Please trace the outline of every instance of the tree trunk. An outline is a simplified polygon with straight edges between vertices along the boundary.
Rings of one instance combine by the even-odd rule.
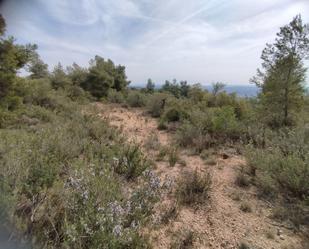
[[[284,118],[283,123],[286,127],[288,125],[288,121],[289,107],[289,83],[291,75],[292,67],[291,63],[289,66],[287,77],[285,84],[285,88],[283,89],[285,90],[284,95]]]

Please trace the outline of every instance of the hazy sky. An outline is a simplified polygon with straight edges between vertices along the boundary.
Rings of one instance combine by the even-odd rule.
[[[216,81],[220,81],[230,84],[247,84],[249,80],[255,73],[260,64],[260,54],[266,42],[272,42],[279,27],[288,23],[296,14],[301,13],[305,21],[309,23],[309,0],[6,0],[1,3],[1,12],[7,20],[7,33],[16,37],[19,43],[35,43],[39,45],[39,52],[44,61],[52,67],[59,61],[66,65],[76,62],[81,65],[86,66],[89,60],[97,54],[105,58],[110,58],[117,64],[122,64],[126,66],[129,79],[135,83],[144,83],[150,77],[156,82],[162,82],[166,79],[188,80],[190,82],[210,83]]]

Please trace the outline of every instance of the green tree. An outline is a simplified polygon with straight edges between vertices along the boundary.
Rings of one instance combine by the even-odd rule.
[[[125,89],[130,82],[127,81],[127,77],[125,73],[125,67],[120,65],[116,67],[110,59],[106,60],[99,56],[95,56],[95,58],[90,61],[90,65],[88,69],[88,73],[86,79],[82,82],[80,86],[85,90],[90,92],[93,96],[97,98],[106,97],[110,89],[114,89],[117,91],[121,91]]]
[[[301,16],[297,15],[289,24],[282,27],[277,35],[276,41],[272,44],[267,44],[262,53],[261,59],[263,60],[262,65],[262,70],[258,70],[257,75],[251,81],[257,85],[262,90],[259,95],[260,109],[260,113],[266,123],[274,127],[288,126],[294,124],[296,113],[304,106],[304,99],[305,89],[304,85],[306,73],[306,68],[304,67],[303,60],[308,59],[309,49],[309,28],[308,24],[303,24]]]
[[[155,88],[155,84],[150,78],[147,80],[146,91],[146,92],[151,93],[153,93]]]
[[[64,89],[71,85],[71,82],[64,69],[60,62],[54,67],[54,69],[51,74],[51,83],[53,88],[56,89],[62,88]]]
[[[88,73],[86,81],[84,81],[81,85],[83,89],[90,92],[94,97],[99,98],[104,97],[102,96],[107,96],[108,92],[108,91],[114,84],[114,78],[112,77],[114,64],[113,66],[113,64],[110,60],[106,61],[102,57],[98,56],[95,56],[95,59],[90,61],[89,73]]]
[[[215,82],[217,83],[213,83],[212,86],[212,92],[214,96],[215,96],[224,89],[225,86],[226,85],[220,82]]]
[[[6,25],[5,20],[0,13],[0,36],[4,34],[5,33],[5,29]]]
[[[72,82],[74,86],[81,86],[83,82],[85,82],[87,78],[88,72],[87,68],[84,68],[80,66],[76,63],[73,63],[72,66],[67,67],[68,76]]]
[[[187,81],[180,81],[180,95],[184,97],[188,97],[189,91],[190,90],[190,86],[188,85]]]
[[[5,28],[5,23],[4,19],[0,14],[0,100],[4,98],[9,94],[12,89],[13,84],[16,78],[16,75],[19,69],[23,68],[27,64],[31,58],[37,46],[35,45],[28,44],[24,46],[22,45],[18,45],[14,43],[15,41],[13,37],[4,38],[4,34]]]
[[[203,100],[205,93],[202,88],[202,85],[199,83],[192,85],[189,90],[188,95],[189,98],[195,103],[197,103]]]
[[[48,65],[45,63],[43,61],[39,56],[37,53],[35,53],[29,64],[28,69],[29,72],[31,72],[30,77],[31,79],[35,79],[46,78],[49,76]]]
[[[162,87],[162,91],[168,92],[175,96],[177,98],[181,97],[180,96],[180,88],[179,84],[178,84],[176,79],[174,79],[173,82],[171,82],[167,80],[166,80],[164,85]]]
[[[113,73],[114,83],[113,88],[118,91],[122,91],[122,90],[126,89],[126,88],[130,83],[131,82],[127,80],[127,77],[125,71],[125,66],[117,65],[119,66],[116,66]]]

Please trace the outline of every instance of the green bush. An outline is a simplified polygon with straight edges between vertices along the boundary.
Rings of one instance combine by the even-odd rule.
[[[172,108],[168,108],[164,113],[164,117],[163,115],[164,120],[166,120],[168,122],[173,122],[180,121],[182,115],[180,110],[179,109],[175,107],[170,107]]]
[[[121,175],[124,175],[127,180],[131,180],[139,176],[149,167],[149,163],[141,152],[139,146],[137,145],[131,145],[125,148],[121,151],[121,155],[122,154],[120,158],[116,158],[114,159],[114,163],[115,171]]]
[[[168,94],[160,93],[155,93],[150,96],[147,102],[146,108],[149,113],[150,113],[152,117],[160,117],[162,114],[168,98],[169,96]]]
[[[284,212],[290,221],[292,221],[297,227],[300,224],[305,224],[304,219],[306,215],[306,211],[308,204],[306,201],[309,197],[309,183],[308,185],[309,172],[308,135],[306,127],[298,127],[293,130],[284,130],[267,134],[265,145],[265,148],[256,148],[252,146],[247,147],[246,152],[247,161],[250,171],[253,171],[254,181],[258,188],[261,196],[272,200],[279,195],[285,197],[281,205],[284,206],[288,203],[294,207],[289,206]],[[292,212],[296,207],[298,208],[298,214]]]
[[[186,121],[182,123],[182,124],[179,128],[176,133],[176,140],[180,146],[186,147],[191,146],[194,144],[195,139],[203,135],[200,129],[188,121]]]
[[[107,100],[112,103],[118,103],[120,104],[125,102],[125,99],[123,93],[115,90],[114,89],[110,89],[108,93]]]
[[[90,98],[91,100],[91,95],[87,92],[82,89],[81,87],[75,85],[71,85],[73,86],[68,87],[66,91],[67,91],[67,95],[71,100],[83,103],[86,103]]]
[[[224,107],[216,109],[215,114],[215,115],[212,120],[213,130],[215,133],[230,134],[234,133],[236,131],[237,127],[237,121],[236,116],[232,107]]]
[[[18,96],[7,96],[5,100],[4,101],[6,102],[6,106],[9,111],[13,111],[16,110],[21,107],[22,103],[22,98]]]
[[[301,199],[309,197],[309,184],[307,180],[309,176],[309,164],[308,157],[304,158],[300,157],[298,153],[288,155],[284,155],[277,147],[272,149],[264,150],[258,150],[258,149],[247,152],[247,156],[248,164],[260,171],[265,175],[269,175],[274,181],[268,180],[268,182],[275,182],[274,189],[276,185],[280,186],[279,190],[284,194],[295,196]],[[261,184],[265,185],[264,177],[258,177],[256,181],[262,180]],[[266,187],[269,188],[270,186]]]
[[[137,91],[130,91],[127,98],[127,102],[130,107],[142,107],[146,105],[146,96],[143,94]]]
[[[168,158],[169,166],[171,167],[175,166],[178,161],[179,161],[179,157],[178,150],[176,147],[171,147],[170,149],[169,147],[168,154]]]
[[[9,125],[15,124],[18,119],[17,115],[14,113],[4,109],[3,110],[0,106],[0,128],[5,128],[11,126]]]
[[[27,80],[25,83],[24,88],[21,94],[23,97],[26,104],[42,105],[45,99],[47,99],[50,95],[50,94],[54,92],[52,89],[50,81],[46,79],[36,79],[32,80]]]
[[[48,248],[97,248],[105,244],[109,248],[149,248],[148,242],[139,233],[140,226],[151,213],[156,197],[159,185],[156,180],[144,178],[144,184],[137,189],[132,189],[132,195],[124,196],[122,192],[123,187],[118,175],[114,173],[116,160],[119,162],[117,170],[128,179],[132,180],[143,173],[149,164],[136,145],[126,145],[123,138],[119,137],[114,129],[92,115],[90,110],[85,111],[86,115],[80,113],[78,106],[71,106],[69,99],[63,99],[63,108],[57,113],[40,106],[27,104],[22,112],[30,119],[36,117],[40,122],[30,129],[26,127],[34,124],[24,123],[24,129],[0,129],[0,182],[1,197],[0,206],[1,216],[12,217],[17,229],[33,236],[38,247],[48,246]]]

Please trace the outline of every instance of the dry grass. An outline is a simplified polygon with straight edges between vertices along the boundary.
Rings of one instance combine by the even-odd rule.
[[[186,176],[181,179],[176,190],[176,194],[177,198],[181,204],[190,205],[195,204],[199,204],[203,203],[207,200],[209,199],[209,191],[211,187],[212,182],[211,177],[209,173],[201,174],[196,171],[195,172],[187,174],[186,175]]]

